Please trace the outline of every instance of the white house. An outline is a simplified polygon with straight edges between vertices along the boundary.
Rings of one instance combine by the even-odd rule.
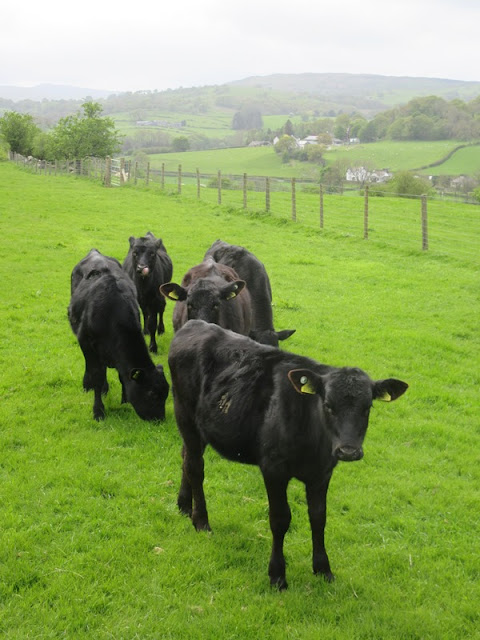
[[[357,167],[349,168],[346,173],[346,181],[366,183],[364,182],[377,183],[382,183],[387,181],[393,175],[386,169],[376,170],[370,171],[363,166],[361,167]]]

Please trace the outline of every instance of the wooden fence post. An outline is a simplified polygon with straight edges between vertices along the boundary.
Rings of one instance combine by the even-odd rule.
[[[178,166],[178,194],[181,194],[182,190],[182,166],[180,163]]]
[[[364,195],[364,239],[368,239],[368,226],[369,206],[368,197],[369,189],[368,185],[365,186]]]
[[[323,229],[324,227],[324,210],[323,191],[323,187],[324,186],[320,185],[320,190],[319,194],[320,202],[320,228]]]
[[[292,210],[292,221],[296,221],[296,179],[292,177],[291,182],[291,190]]]
[[[428,227],[427,204],[427,196],[422,194],[421,201],[422,223],[422,250],[426,251],[429,247],[428,246]]]
[[[222,199],[222,186],[221,181],[222,183],[221,176],[221,170],[218,170],[217,182],[218,194],[218,203],[220,206]]]
[[[266,177],[265,182],[265,189],[266,203],[265,201],[266,211],[269,212],[270,210],[270,181],[269,177]]]
[[[200,199],[200,175],[199,168],[197,168],[196,170],[196,174],[197,192],[197,198]]]
[[[243,208],[246,209],[247,207],[247,173],[244,173],[243,176]]]
[[[112,160],[110,156],[107,156],[106,161],[105,167],[104,184],[107,187],[111,187],[111,164]]]
[[[164,189],[165,185],[165,163],[162,163],[161,170],[161,186],[162,190]]]
[[[149,185],[150,177],[150,162],[147,162],[146,175],[145,184],[148,185]]]

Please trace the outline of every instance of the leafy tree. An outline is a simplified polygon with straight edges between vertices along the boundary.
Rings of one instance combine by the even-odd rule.
[[[419,196],[430,193],[432,189],[429,181],[420,177],[416,176],[410,172],[406,171],[401,171],[385,184],[381,185],[375,187],[375,191],[380,192],[393,194],[406,197],[411,196]]]
[[[480,187],[474,189],[473,194],[472,192],[473,197],[476,201],[480,202]]]
[[[21,154],[27,156],[32,154],[33,147],[35,136],[41,131],[35,123],[32,116],[28,114],[23,114],[13,111],[6,111],[0,120],[0,131],[5,141],[9,146],[12,152]]]
[[[238,130],[263,129],[263,119],[260,111],[257,107],[247,106],[234,114],[232,121],[232,129]]]
[[[317,144],[308,144],[305,148],[308,161],[321,165],[325,164],[323,156],[324,149],[323,145]]]
[[[350,136],[349,137],[350,123],[350,116],[347,114],[342,114],[337,117],[335,121],[334,132],[335,137],[341,140],[347,140]]]
[[[90,156],[103,157],[114,155],[119,150],[121,142],[121,137],[112,118],[101,116],[102,107],[99,103],[87,102],[82,105],[83,113],[79,112],[75,115],[62,118],[52,133],[54,141],[54,155],[58,158],[81,158]]]
[[[294,135],[294,130],[292,122],[291,122],[289,118],[285,123],[284,127],[283,128],[283,132],[285,135],[292,136]]]
[[[291,136],[287,135],[283,135],[274,146],[275,153],[282,154],[289,153],[297,148],[297,143],[295,139]]]
[[[189,150],[190,146],[189,139],[185,136],[177,136],[179,137],[173,139],[172,142],[172,147],[173,151],[178,152],[184,152]]]

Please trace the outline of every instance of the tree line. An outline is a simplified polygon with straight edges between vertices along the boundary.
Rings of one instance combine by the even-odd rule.
[[[102,117],[102,106],[98,103],[89,101],[84,103],[81,110],[74,115],[70,115],[60,119],[55,127],[47,131],[42,130],[36,123],[32,115],[13,111],[6,111],[0,119],[0,135],[11,151],[26,156],[33,156],[39,159],[51,161],[70,158],[101,157],[112,156],[121,149],[121,136],[115,127],[114,119],[107,117]]]

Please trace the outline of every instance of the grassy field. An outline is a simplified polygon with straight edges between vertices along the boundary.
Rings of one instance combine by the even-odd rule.
[[[438,213],[445,250],[426,252],[399,243],[367,242],[351,234],[322,232],[308,225],[179,196],[141,188],[109,189],[80,179],[29,174],[3,162],[0,166],[2,235],[0,324],[2,376],[0,382],[0,635],[9,639],[40,638],[150,639],[163,638],[237,638],[446,640],[479,637],[480,434],[478,403],[480,340],[478,333],[479,298],[476,253],[456,260],[457,230],[475,236],[475,209],[461,206]],[[272,282],[276,327],[298,329],[283,347],[333,365],[359,365],[375,377],[399,376],[411,385],[406,395],[391,405],[380,403],[372,413],[362,462],[338,465],[329,492],[326,543],[336,581],[330,585],[311,575],[311,542],[303,488],[296,480],[288,488],[293,517],[285,545],[290,589],[282,594],[270,589],[266,572],[270,546],[266,495],[258,469],[229,463],[207,450],[205,486],[213,534],[197,534],[188,520],[178,514],[175,502],[180,478],[180,443],[169,397],[165,424],[141,422],[129,405],[121,406],[119,383],[111,371],[106,420],[98,424],[91,419],[92,396],[82,392],[83,358],[66,319],[71,269],[93,247],[123,260],[130,235],[141,235],[149,229],[163,238],[173,261],[175,280],[200,259],[213,240],[219,238],[248,247],[265,263]],[[165,364],[172,332],[170,304],[156,360]],[[390,214],[390,201],[382,198],[382,208]]]
[[[480,145],[479,145],[462,148],[455,152],[452,157],[440,165],[422,172],[425,173],[433,173],[436,175],[465,175],[476,176],[480,175]]]
[[[282,163],[281,156],[273,151],[273,147],[243,147],[241,148],[233,148],[180,153],[154,154],[149,156],[152,168],[159,169],[164,162],[166,171],[175,171],[180,163],[184,172],[195,172],[197,168],[203,173],[215,174],[220,170],[225,174],[232,174],[241,175],[245,172],[253,176],[273,176],[290,178],[298,176],[302,170],[312,170],[312,165],[308,163],[298,163],[286,164]],[[318,166],[315,171],[318,173]]]
[[[155,154],[150,156],[152,168],[159,168],[163,162],[168,170],[175,170],[181,163],[184,171],[193,172],[198,167],[202,173],[215,173],[220,169],[224,173],[241,174],[245,172],[251,175],[287,177],[313,177],[318,174],[318,166],[295,161],[288,164],[282,163],[281,156],[275,153],[272,147],[242,148],[179,153]],[[366,144],[360,144],[336,148],[325,152],[324,156],[327,163],[331,164],[338,160],[343,161],[349,166],[366,166],[372,168],[388,168],[392,171],[411,170],[428,165],[442,159],[460,143],[453,141],[418,142],[401,142],[389,141]],[[444,174],[456,175],[461,174],[474,175],[480,171],[480,145],[459,150],[446,164],[424,170],[423,173],[439,175]]]

